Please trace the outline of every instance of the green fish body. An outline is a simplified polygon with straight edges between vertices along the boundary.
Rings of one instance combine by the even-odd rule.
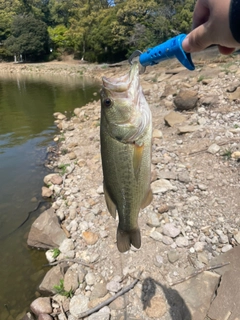
[[[138,225],[138,216],[140,209],[146,207],[152,201],[152,193],[150,188],[151,170],[151,152],[152,130],[152,121],[150,109],[143,94],[139,79],[138,64],[133,64],[130,73],[117,79],[111,79],[103,78],[103,86],[101,94],[101,123],[100,127],[102,164],[104,180],[104,190],[106,203],[109,211],[115,219],[117,210],[119,217],[119,223],[117,233],[117,246],[120,252],[124,252],[130,249],[131,243],[135,248],[140,248],[141,244],[141,237]]]

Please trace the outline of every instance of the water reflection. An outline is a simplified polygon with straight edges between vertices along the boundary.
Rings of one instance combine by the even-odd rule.
[[[80,107],[94,99],[99,99],[92,94],[99,91],[99,85],[91,80],[74,77],[44,76],[40,75],[33,77],[33,75],[17,76],[10,74],[6,75],[0,74],[0,206],[0,254],[1,258],[0,273],[1,284],[0,289],[0,320],[15,319],[20,312],[29,307],[29,303],[34,299],[36,289],[46,270],[41,267],[46,262],[44,253],[36,250],[32,250],[27,247],[26,240],[31,223],[40,214],[39,210],[31,214],[31,220],[17,231],[13,232],[24,220],[30,211],[34,209],[41,198],[41,190],[43,178],[48,172],[44,165],[47,147],[52,143],[53,136],[56,132],[53,115],[54,112],[72,112],[76,107]]]

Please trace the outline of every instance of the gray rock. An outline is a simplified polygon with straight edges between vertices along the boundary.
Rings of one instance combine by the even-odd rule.
[[[159,179],[161,180],[157,180],[152,183],[151,186],[153,194],[164,193],[171,190],[176,190],[176,186],[175,188],[168,180],[164,179]]]
[[[160,319],[166,314],[168,307],[165,297],[158,295],[154,295],[151,300],[151,304],[150,302],[145,309],[146,314],[149,318]],[[188,320],[187,318],[186,320]]]
[[[160,267],[162,266],[164,261],[162,256],[160,255],[156,255],[155,260],[154,258],[154,262],[155,266]]]
[[[87,273],[87,271],[80,266],[78,268],[78,280],[80,284],[84,282],[85,281],[85,277]]]
[[[229,263],[229,264],[214,271],[222,276],[221,281],[215,299],[214,299],[208,312],[208,316],[212,319],[224,320],[227,319],[231,320],[235,320],[239,319],[240,311],[240,303],[239,305],[240,297],[240,273],[239,269],[240,261],[240,245],[225,253],[220,255],[211,261],[211,265],[215,265],[220,264]]]
[[[49,297],[39,297],[31,303],[30,308],[33,313],[38,316],[39,315],[42,313],[52,313],[52,309],[51,302]]]
[[[34,247],[48,249],[58,247],[66,237],[64,231],[60,227],[60,223],[59,225],[58,219],[52,208],[50,208],[42,213],[34,222],[31,227],[28,237],[27,242],[28,245]]]
[[[172,238],[174,238],[178,236],[180,234],[181,230],[179,228],[175,227],[176,226],[172,223],[166,223],[163,227],[163,234]]]
[[[166,244],[164,245],[170,245],[174,243],[172,242],[174,242],[172,238],[168,236],[163,236],[162,241],[162,243]]]
[[[97,298],[103,298],[108,292],[107,288],[106,287],[106,283],[104,282],[102,283],[98,283],[94,285],[90,299],[93,300]]]
[[[76,159],[77,157],[75,153],[74,152],[70,152],[68,155],[69,159],[72,160]]]
[[[53,287],[59,285],[61,279],[63,279],[63,274],[61,269],[59,265],[56,266],[51,268],[47,273],[43,279],[40,285],[39,284],[39,289],[41,292],[49,294],[56,293],[56,291]]]
[[[106,306],[104,307],[97,312],[93,314],[88,317],[88,320],[109,320],[110,318],[110,310],[108,306]]]
[[[215,144],[210,145],[207,151],[212,154],[216,154],[220,149],[220,145],[219,147],[218,145],[214,143]]]
[[[186,121],[186,117],[181,114],[177,112],[172,111],[164,117],[165,123],[170,126],[172,127],[176,124],[182,123]]]
[[[198,99],[198,92],[191,90],[185,90],[183,88],[175,98],[174,101],[175,106],[176,104],[177,109],[182,110],[190,110],[196,107]]]
[[[154,230],[154,231],[151,232],[150,235],[151,238],[157,241],[162,241],[163,235],[160,233]]]
[[[59,248],[60,251],[65,254],[66,253],[74,249],[75,248],[74,243],[72,239],[64,239],[64,240],[61,244]]]
[[[46,258],[49,262],[50,263],[54,262],[55,260],[54,255],[54,251],[52,250],[47,250],[45,253]]]
[[[219,235],[219,242],[223,244],[228,244],[229,241],[228,236],[222,233]]]
[[[78,279],[78,275],[77,270],[75,267],[70,267],[66,272],[64,276],[64,289],[67,291],[73,290],[71,291],[75,292],[79,285]]]
[[[197,242],[194,244],[194,248],[196,252],[202,252],[206,246],[207,245],[206,242]]]
[[[200,101],[202,105],[207,106],[212,105],[212,106],[216,105],[219,101],[219,97],[215,95],[211,96],[203,96]]]
[[[187,238],[183,237],[178,237],[175,241],[175,242],[178,247],[187,247],[189,244],[189,242]]]
[[[156,129],[153,130],[152,138],[154,138],[161,139],[163,136],[162,132],[160,130]]]
[[[69,306],[69,310],[71,314],[72,315],[76,318],[78,318],[81,313],[87,311],[88,309],[88,305],[89,299],[87,296],[80,294],[78,295],[76,295],[71,298]]]
[[[185,183],[189,183],[190,181],[190,177],[188,171],[184,170],[185,171],[181,171],[178,175],[178,180],[181,182]]]
[[[232,246],[230,244],[226,244],[228,245],[223,246],[221,250],[223,253],[224,253],[232,249]]]
[[[91,286],[95,283],[96,279],[95,275],[91,272],[88,272],[85,277],[85,282],[86,280],[87,285]]]
[[[240,231],[238,231],[238,233],[234,235],[235,240],[239,243],[237,244],[240,244]]]
[[[174,171],[166,171],[162,170],[160,171],[159,171],[157,175],[159,179],[175,180],[178,178],[177,172],[176,174]]]
[[[62,181],[61,175],[60,177],[57,173],[56,175],[54,172],[53,174],[49,174],[45,176],[43,180],[46,185],[54,184],[58,184],[58,183],[54,183],[53,181],[58,181],[59,177],[58,179],[59,176],[61,179]],[[59,185],[60,184],[62,183],[59,183]]]
[[[179,253],[175,250],[169,250],[167,254],[169,262],[173,264],[177,261],[179,260]]]
[[[160,223],[158,216],[155,212],[150,212],[148,216],[147,225],[151,227],[157,227],[161,224]]]
[[[191,315],[190,319],[195,320],[204,320],[209,309],[212,300],[214,296],[220,280],[220,276],[212,272],[205,271],[197,276],[175,286],[174,288],[185,302],[185,303],[188,308]],[[218,318],[211,318],[214,319],[220,319]]]
[[[45,198],[43,197],[48,198],[49,198],[53,195],[53,191],[47,187],[43,186],[42,189],[42,197]]]
[[[202,191],[206,191],[207,190],[207,186],[203,184],[198,184],[198,188]]]
[[[202,126],[198,125],[188,125],[180,127],[178,129],[178,134],[181,134],[194,132],[199,130],[202,129]]]
[[[111,292],[118,292],[122,287],[122,286],[119,282],[115,281],[111,280],[113,281],[108,282],[106,286],[107,290]]]

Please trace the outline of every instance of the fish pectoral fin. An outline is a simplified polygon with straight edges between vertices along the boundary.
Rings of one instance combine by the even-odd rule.
[[[125,252],[129,250],[131,246],[131,243],[135,248],[139,249],[141,246],[141,237],[140,230],[138,227],[135,229],[129,231],[125,231],[123,230],[118,226],[117,233],[117,245],[118,249],[121,253]]]
[[[144,199],[141,205],[141,207],[142,209],[148,206],[152,201],[153,197],[152,191],[150,188]]]
[[[104,182],[103,184],[105,199],[108,210],[113,218],[116,219],[116,206],[112,200],[110,196],[106,186]]]
[[[134,145],[133,162],[134,174],[136,178],[138,174],[141,166],[142,159],[144,147],[144,144],[140,145],[136,143]]]

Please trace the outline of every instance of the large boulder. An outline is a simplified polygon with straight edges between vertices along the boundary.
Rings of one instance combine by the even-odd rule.
[[[44,294],[55,294],[56,292],[56,291],[55,287],[60,285],[60,279],[61,281],[64,277],[63,273],[60,266],[58,265],[49,270],[47,273],[39,286],[39,290]]]
[[[46,249],[52,248],[59,247],[62,242],[67,238],[64,232],[61,228],[57,217],[52,208],[50,208],[42,213],[34,222],[32,225],[29,233],[27,242],[29,246]]]

